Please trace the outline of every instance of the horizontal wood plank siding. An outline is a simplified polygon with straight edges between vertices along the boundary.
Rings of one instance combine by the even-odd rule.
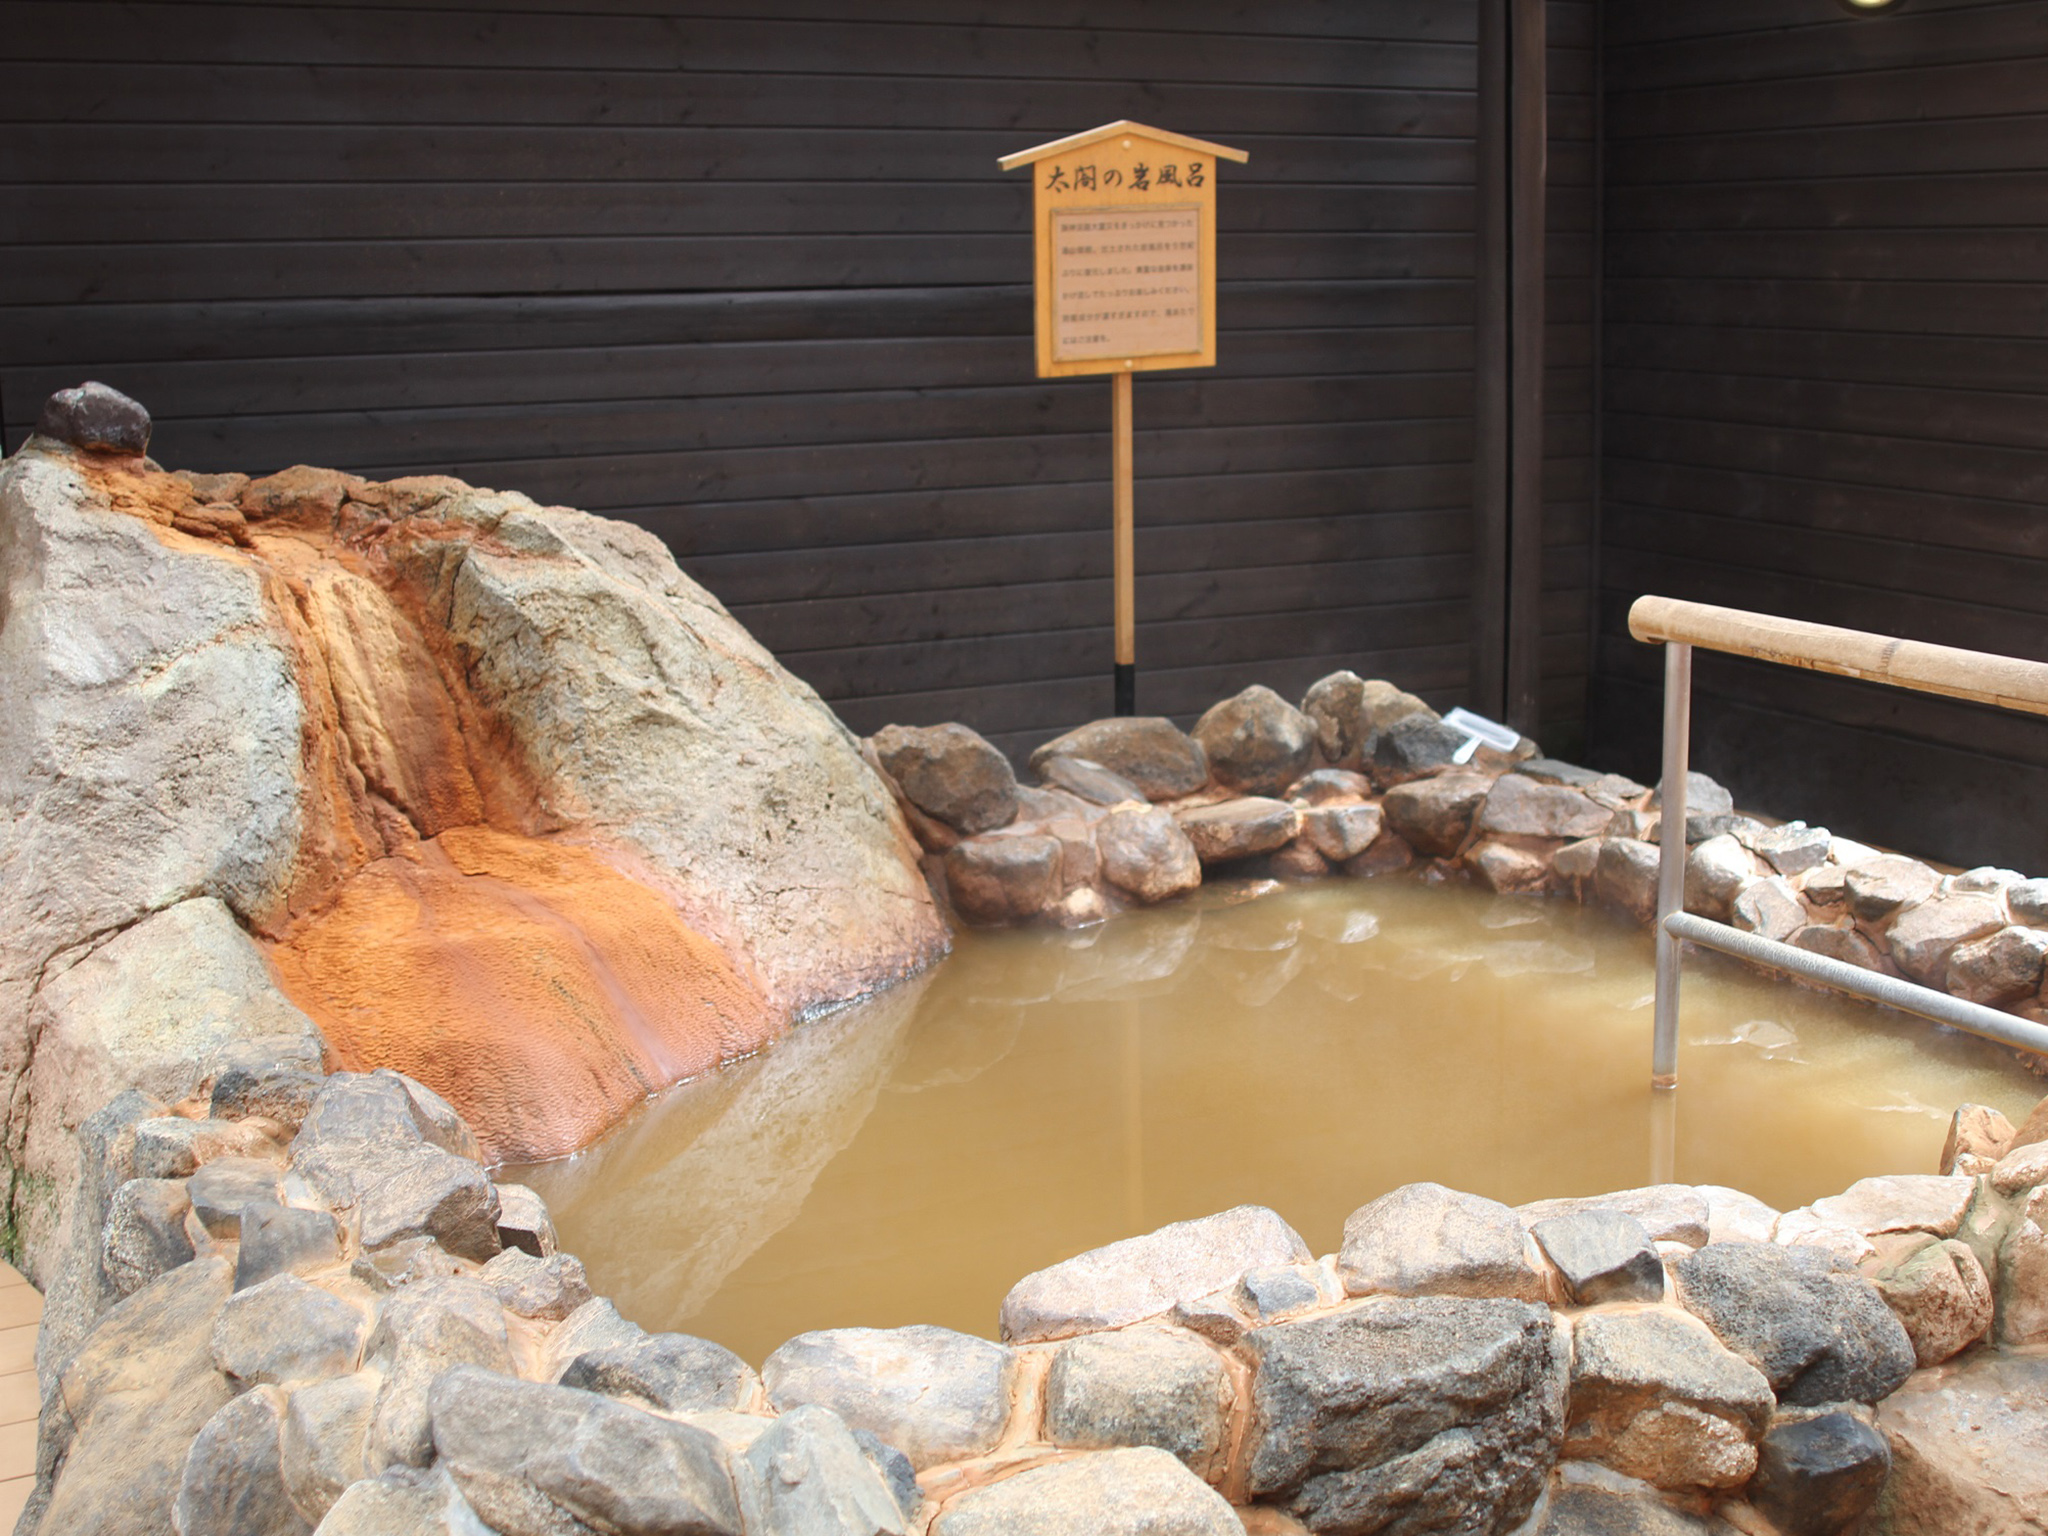
[[[1638,774],[1655,773],[1659,657],[1626,637],[1627,602],[1653,592],[2048,660],[2048,183],[2048,7],[2011,0],[1918,0],[1881,15],[1850,16],[1833,0],[1723,0],[1709,7],[1609,0],[1606,20],[1605,463],[1594,744],[1600,759]],[[1701,658],[1695,712],[1695,760],[1757,809],[1824,820],[1837,831],[1955,862],[2048,867],[2048,722],[1726,658]]]
[[[397,7],[259,0],[0,4],[0,417],[13,447],[49,391],[91,375],[131,391],[156,413],[156,456],[173,466],[267,470],[312,461],[375,475],[441,471],[640,521],[856,727],[960,717],[1016,750],[1109,707],[1108,386],[1032,378],[1028,185],[996,169],[998,154],[1121,115],[1244,146],[1252,160],[1221,175],[1219,368],[1143,379],[1136,391],[1141,707],[1187,716],[1254,680],[1294,693],[1337,665],[1386,674],[1446,704],[1464,696],[1471,551],[1474,0],[1181,0],[1169,8],[1133,0],[604,0],[425,0]],[[1552,0],[1545,702],[1563,749],[1584,736],[1591,473],[1594,10],[1590,0]]]

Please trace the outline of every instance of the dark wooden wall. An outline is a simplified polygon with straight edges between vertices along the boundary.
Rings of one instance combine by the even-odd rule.
[[[2048,660],[2048,5],[2038,0],[1911,0],[1881,15],[1851,16],[1832,0],[1606,0],[1605,464],[1595,756],[1640,774],[1655,771],[1658,653],[1625,639],[1627,601],[1649,591]],[[1700,659],[1695,756],[1754,805],[1951,861],[2048,869],[2048,721],[1721,658]]]
[[[598,0],[424,0],[387,8],[291,3],[0,4],[0,413],[12,447],[49,389],[93,375],[132,392],[157,413],[157,456],[171,466],[262,470],[308,461],[379,475],[436,470],[642,521],[856,727],[959,717],[1015,749],[1109,707],[1108,385],[1034,380],[1030,349],[1028,187],[995,169],[997,154],[1122,115],[1245,146],[1253,160],[1222,175],[1221,366],[1211,374],[1146,377],[1137,388],[1141,708],[1186,715],[1254,680],[1294,693],[1338,665],[1389,676],[1447,703],[1462,697],[1469,657],[1474,0]],[[1590,442],[1591,3],[1553,3],[1552,438],[1545,658],[1546,726],[1568,750],[1583,724]]]

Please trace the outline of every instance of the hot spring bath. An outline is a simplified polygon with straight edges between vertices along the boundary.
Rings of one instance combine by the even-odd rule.
[[[807,1329],[935,1323],[989,1336],[1001,1298],[1020,1275],[1128,1235],[1244,1202],[1273,1206],[1320,1252],[1334,1248],[1345,1215],[1382,1192],[1424,1178],[1512,1203],[1650,1181],[1650,936],[1609,913],[1565,903],[1384,879],[1280,888],[1222,886],[1085,931],[965,933],[954,956],[921,981],[805,1027],[760,1056],[669,1091],[579,1157],[501,1172],[537,1188],[597,1289],[643,1326],[709,1336],[754,1361]],[[2022,1116],[2041,1085],[2000,1048],[1872,1007],[1793,986],[1705,956],[1688,959],[1674,1175],[1682,1183],[1731,1185],[1787,1210],[1877,1173],[1932,1172],[1949,1110],[1966,1099]]]

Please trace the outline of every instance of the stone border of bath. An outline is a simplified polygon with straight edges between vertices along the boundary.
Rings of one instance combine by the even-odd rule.
[[[1314,684],[1298,707],[1258,685],[1212,707],[1188,734],[1161,718],[1095,720],[1031,754],[1037,784],[1020,784],[1003,754],[963,725],[883,728],[867,744],[925,853],[927,879],[958,920],[974,925],[1095,923],[1129,907],[1172,899],[1213,878],[1311,879],[1415,871],[1424,878],[1472,880],[1496,892],[1553,894],[1608,905],[1647,927],[1654,920],[1662,827],[1654,788],[1547,758],[1526,738],[1508,754],[1482,747],[1465,763],[1457,760],[1468,740],[1421,700],[1386,682],[1339,671]],[[1920,983],[2037,1022],[2048,1022],[2042,992],[2048,949],[2048,881],[1989,866],[1951,875],[1797,821],[1777,825],[1737,811],[1729,791],[1704,774],[1688,775],[1685,909],[1829,958]],[[2031,1069],[2048,1074],[2048,1061],[2018,1052]]]
[[[85,1302],[74,1336],[47,1354],[37,1489],[19,1531],[352,1536],[690,1532],[945,1536],[1386,1530],[1812,1532],[1989,1528],[2032,1495],[1984,1460],[2047,1408],[2048,1304],[2048,1100],[2019,1128],[1979,1105],[1957,1110],[1937,1174],[1865,1178],[1840,1195],[1782,1215],[1734,1189],[1669,1185],[1512,1208],[1426,1183],[1391,1191],[1351,1215],[1338,1253],[1318,1257],[1272,1210],[1247,1206],[1118,1242],[1021,1279],[1001,1306],[999,1343],[929,1326],[804,1333],[754,1368],[710,1340],[643,1332],[592,1291],[531,1190],[493,1182],[464,1123],[436,1094],[395,1073],[322,1075],[291,1041],[242,1043],[216,1062],[203,1095],[173,1106],[127,1091],[86,1122],[77,1230],[97,1237],[65,1258],[62,1283]]]

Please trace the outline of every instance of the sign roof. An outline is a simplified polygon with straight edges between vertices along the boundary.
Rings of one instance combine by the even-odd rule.
[[[1000,169],[1010,170],[1056,154],[1078,149],[1103,140],[1121,135],[1140,136],[1177,147],[1241,163],[1248,162],[1248,152],[1197,138],[1152,127],[1129,120],[1118,120],[1099,127],[1065,137],[999,158]]]

